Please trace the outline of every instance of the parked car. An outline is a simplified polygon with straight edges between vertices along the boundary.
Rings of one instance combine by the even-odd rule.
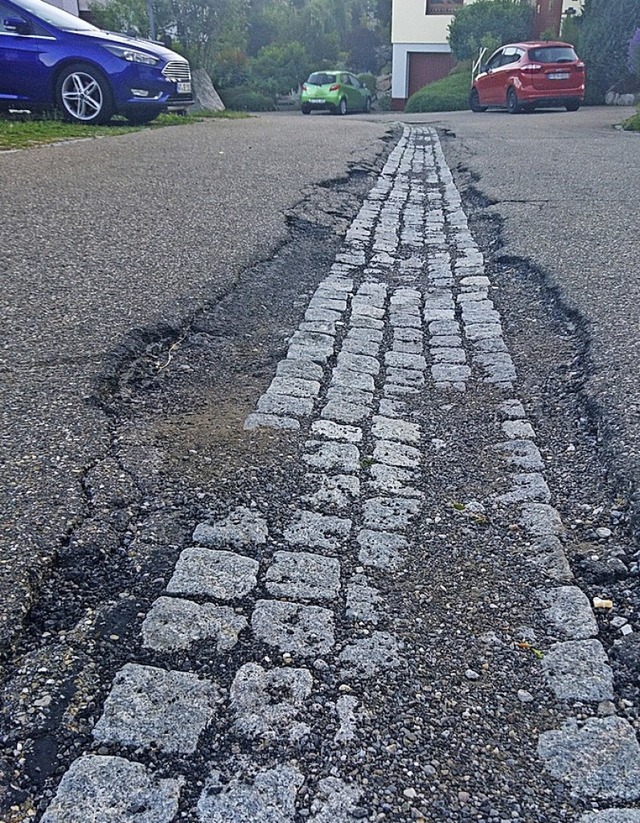
[[[343,115],[350,111],[360,111],[369,112],[371,108],[371,94],[368,88],[363,84],[351,73],[339,70],[332,71],[312,72],[302,87],[300,102],[302,114],[309,114],[314,110],[326,110]]]
[[[67,120],[88,124],[106,124],[114,114],[122,114],[132,123],[148,122],[167,109],[185,109],[193,102],[189,62],[181,56],[157,43],[103,31],[83,20],[40,0],[0,0],[0,107],[7,109],[47,110],[57,107]]]
[[[490,107],[506,108],[512,114],[527,110],[549,107],[564,107],[568,111],[577,111],[584,100],[586,75],[584,63],[577,56],[572,45],[561,42],[525,42],[505,45],[495,51],[485,65],[480,67],[480,72],[473,80],[468,103],[472,111],[481,112]]]

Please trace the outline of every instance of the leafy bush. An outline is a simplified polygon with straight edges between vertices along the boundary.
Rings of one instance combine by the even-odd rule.
[[[226,108],[237,111],[251,111],[255,112],[264,111],[274,111],[276,108],[274,99],[261,92],[249,87],[236,87],[234,88],[220,89],[219,94]]]
[[[392,105],[390,96],[386,94],[378,97],[375,104],[375,108],[380,111],[390,111]]]
[[[369,73],[362,73],[357,75],[357,77],[363,85],[365,85],[373,96],[376,92],[376,78],[373,74]]]
[[[587,102],[602,103],[606,92],[616,83],[629,77],[627,64],[629,43],[635,31],[640,25],[640,3],[636,0],[585,0],[579,41],[579,53],[587,67]]]
[[[640,26],[634,33],[629,42],[628,57],[628,65],[629,71],[637,77],[640,77]]]
[[[637,113],[622,123],[622,127],[624,130],[635,131],[640,132],[640,109]]]
[[[274,44],[261,48],[257,55],[251,62],[251,71],[255,84],[268,90],[273,94],[285,94],[294,89],[308,76],[310,69],[309,55],[303,46],[297,42],[292,42],[285,45]]]
[[[428,85],[419,90],[410,97],[405,107],[406,113],[427,112],[456,111],[468,109],[468,100],[471,84],[471,77],[469,72],[454,72],[446,77]]]
[[[476,57],[481,45],[485,45],[483,38],[490,37],[492,42],[497,42],[498,46],[505,43],[531,39],[533,12],[533,8],[529,3],[518,0],[477,0],[458,9],[449,26],[448,40],[456,59],[463,60]]]

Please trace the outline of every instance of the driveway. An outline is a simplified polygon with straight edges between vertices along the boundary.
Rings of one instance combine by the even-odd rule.
[[[14,337],[6,339],[5,453],[7,530],[5,639],[16,639],[3,691],[0,799],[12,807],[11,821],[43,813],[46,823],[81,823],[89,812],[133,820],[141,807],[156,821],[272,819],[322,821],[515,819],[601,823],[616,805],[632,820],[640,795],[638,787],[637,560],[627,527],[628,501],[606,471],[636,472],[620,445],[638,442],[624,412],[616,357],[631,362],[620,325],[637,320],[624,206],[638,189],[618,183],[617,208],[600,204],[637,150],[637,138],[611,128],[622,113],[605,109],[523,116],[454,114],[417,117],[401,135],[394,115],[343,118],[278,115],[59,147],[0,158],[9,273],[15,285],[4,297]],[[585,242],[606,219],[613,227],[595,261]],[[33,210],[43,183],[52,174],[44,209]],[[593,267],[608,257],[608,291]],[[609,295],[624,276],[626,300]],[[21,635],[18,618],[32,605]]]
[[[6,643],[19,625],[55,555],[87,513],[90,493],[85,484],[87,471],[109,450],[110,420],[95,398],[96,379],[154,340],[174,334],[197,311],[231,289],[240,269],[268,256],[288,238],[287,216],[315,183],[346,178],[353,166],[365,172],[384,149],[389,126],[356,118],[289,119],[265,117],[143,132],[121,138],[78,142],[0,155],[0,228],[3,252],[0,269],[5,287],[0,299],[3,327],[0,355],[2,379],[0,586],[0,641]]]

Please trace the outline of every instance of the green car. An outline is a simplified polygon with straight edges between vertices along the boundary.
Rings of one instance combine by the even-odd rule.
[[[309,114],[314,110],[326,110],[343,115],[350,111],[358,111],[369,112],[371,108],[371,94],[368,88],[349,72],[337,70],[317,72],[312,73],[302,87],[300,99],[300,106],[303,114]]]

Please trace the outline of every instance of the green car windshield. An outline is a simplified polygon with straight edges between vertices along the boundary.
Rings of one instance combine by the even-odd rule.
[[[317,73],[313,73],[308,77],[307,83],[318,86],[332,84],[337,82],[337,75],[319,72]]]

